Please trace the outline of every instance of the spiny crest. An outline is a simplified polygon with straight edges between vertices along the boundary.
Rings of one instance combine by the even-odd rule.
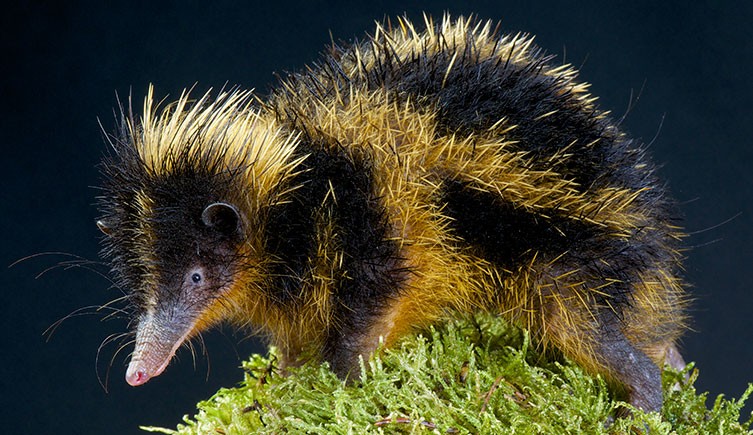
[[[468,17],[459,16],[454,20],[447,12],[437,24],[431,16],[424,15],[425,31],[419,32],[407,17],[398,17],[398,27],[394,29],[389,21],[386,26],[377,22],[375,34],[371,39],[372,45],[376,58],[370,58],[355,46],[356,63],[358,67],[367,70],[373,67],[375,62],[379,62],[380,47],[388,47],[391,55],[401,60],[409,60],[418,53],[429,56],[442,52],[452,53],[453,57],[447,72],[457,63],[465,61],[483,59],[497,59],[503,62],[520,65],[545,63],[552,58],[546,55],[534,43],[534,37],[523,33],[499,35],[500,23],[491,20],[481,21],[472,15]],[[572,81],[578,72],[568,63],[555,67],[543,64],[540,73],[557,77],[565,81]],[[584,103],[591,104],[596,99],[587,93],[588,83],[571,82],[571,92],[580,96]]]
[[[313,68],[283,78],[280,89],[273,93],[270,105],[280,118],[291,123],[307,134],[316,134],[319,125],[306,122],[314,114],[324,111],[336,111],[354,103],[363,111],[364,103],[368,103],[368,110],[386,102],[382,100],[394,98],[420,106],[422,97],[440,92],[451,78],[455,82],[480,74],[480,65],[486,65],[498,75],[511,66],[527,71],[530,76],[547,76],[554,81],[547,86],[557,87],[559,93],[573,99],[583,112],[592,112],[595,119],[607,115],[594,107],[595,98],[587,92],[589,85],[576,80],[577,72],[570,64],[551,65],[552,56],[547,55],[533,43],[533,37],[525,34],[503,35],[498,33],[499,24],[489,21],[481,21],[472,16],[453,18],[446,14],[440,23],[435,23],[431,17],[424,16],[424,30],[418,30],[408,18],[398,18],[398,27],[388,21],[384,24],[377,23],[375,32],[367,41],[343,47],[335,47]],[[439,87],[408,89],[413,81],[423,81],[428,87],[441,82]],[[515,128],[504,119],[499,119],[503,130]],[[440,80],[414,77],[416,71],[428,77],[435,76]],[[505,131],[490,132],[498,136]],[[422,107],[422,112],[428,111],[431,107]],[[553,115],[548,112],[541,117]]]
[[[461,51],[471,44],[478,50],[478,55],[483,58],[501,54],[507,55],[510,62],[519,63],[530,61],[538,50],[533,50],[533,37],[520,33],[513,35],[498,35],[499,24],[490,20],[484,21],[478,20],[473,16],[466,17],[460,16],[454,19],[448,14],[444,14],[441,21],[437,24],[431,16],[424,15],[424,21],[425,31],[421,32],[417,31],[414,24],[406,17],[398,17],[398,28],[393,29],[389,21],[386,28],[381,23],[377,23],[373,41],[387,41],[395,50],[395,54],[409,54],[418,50],[426,50],[426,54],[433,54],[445,50]]]
[[[253,105],[253,91],[230,90],[221,92],[213,100],[210,90],[195,102],[190,99],[190,91],[184,90],[177,101],[161,108],[154,100],[154,87],[150,86],[144,104],[142,117],[137,123],[132,117],[124,122],[129,141],[144,168],[153,176],[159,176],[183,169],[204,170],[210,173],[228,173],[242,176],[252,191],[260,195],[275,191],[288,178],[295,173],[295,169],[305,157],[293,157],[297,142],[297,134],[286,133],[269,117],[262,117]]]

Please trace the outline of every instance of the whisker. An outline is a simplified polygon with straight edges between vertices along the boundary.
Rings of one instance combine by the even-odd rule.
[[[120,290],[119,286],[110,278],[107,273],[96,269],[92,265],[106,266],[105,263],[86,260],[75,261],[69,260],[57,264],[47,268],[37,275],[34,279],[39,279],[45,274],[57,268],[61,268],[64,270],[69,270],[75,268],[83,269],[91,272],[106,280],[109,283]]]
[[[731,217],[721,222],[710,227],[704,228],[705,229],[685,233],[688,235],[695,235],[699,234],[716,229],[736,219],[742,215],[742,212],[737,213]]]
[[[65,321],[71,318],[80,316],[89,315],[93,315],[100,314],[99,312],[102,308],[111,310],[116,311],[118,309],[109,307],[92,305],[90,306],[83,307],[75,310],[63,317],[59,319],[52,324],[44,331],[42,335],[46,337],[46,341],[49,342],[55,332],[60,325]],[[93,310],[91,311],[85,311],[87,310]],[[111,316],[111,314],[107,316]]]
[[[703,247],[719,242],[723,240],[722,238],[718,238],[706,242],[694,245],[688,246],[687,245],[687,249],[695,249]]]
[[[110,360],[106,371],[104,383],[103,383],[98,370],[97,371],[97,377],[101,386],[102,386],[106,393],[107,391],[107,385],[109,382],[109,377],[112,366],[117,356],[121,351],[135,342],[135,338],[134,338],[127,341],[118,348],[113,355]],[[120,338],[124,338],[132,334],[130,333],[122,333]]]
[[[208,354],[203,336],[200,332],[190,340],[188,340],[183,344],[190,349],[193,365],[194,370],[196,370],[197,366],[196,347],[193,340],[196,340],[201,350],[201,355],[204,356],[207,361],[209,365]],[[206,381],[209,376],[209,371],[207,371]]]
[[[33,254],[23,257],[15,261],[7,267],[10,268],[15,266],[25,261],[36,258],[44,256],[51,256],[55,255],[71,257],[79,260],[86,261],[91,261],[84,257],[74,254],[66,252],[60,251],[48,251],[44,252]]]
[[[621,118],[616,121],[617,125],[622,125],[639,101],[644,91],[647,82],[645,78],[637,94],[635,92],[632,88],[630,91],[627,108]]]
[[[666,113],[663,113],[661,117],[659,124],[655,133],[652,139],[646,144],[646,148],[651,148],[655,142],[658,138],[662,130],[666,115]]]
[[[69,259],[61,261],[44,269],[33,278],[38,280],[48,273],[56,269],[60,268],[67,270],[74,268],[80,268],[91,272],[104,279],[113,287],[117,288],[122,293],[126,294],[109,275],[106,271],[99,270],[98,267],[109,269],[109,264],[102,261],[91,260],[76,254],[60,251],[47,251],[26,256],[19,259],[10,264],[8,268],[14,267],[23,262],[42,257],[53,256],[58,256],[69,257]]]
[[[127,300],[129,296],[127,294],[122,296],[114,299],[97,308],[97,311],[106,310],[110,310],[110,313],[103,317],[103,321],[109,320],[113,318],[118,314],[122,314],[129,318],[130,313],[125,309],[121,308],[111,307],[112,304],[123,302]]]
[[[690,204],[699,200],[701,198],[699,197],[695,197],[684,201],[676,201],[675,204],[679,206],[684,206],[688,204]]]
[[[192,340],[186,340],[185,344],[183,345],[189,349],[191,354],[194,371],[196,370],[196,360],[195,349]]]
[[[98,366],[100,354],[104,347],[110,343],[115,341],[126,337],[131,334],[128,332],[121,333],[115,333],[111,334],[102,341],[98,347],[97,352],[95,359],[95,364]]]
[[[211,363],[206,345],[202,334],[198,332],[197,337],[199,342],[202,350],[202,355],[204,356],[207,365],[205,381],[208,381],[210,375],[211,369]]]
[[[74,268],[80,268],[84,269],[89,270],[103,277],[110,282],[112,281],[109,278],[101,272],[89,266],[89,264],[98,264],[88,261],[90,260],[70,260],[66,261],[60,262],[59,263],[48,267],[44,269],[39,273],[35,277],[35,279],[39,279],[49,272],[56,269],[60,268],[64,270],[68,270]]]

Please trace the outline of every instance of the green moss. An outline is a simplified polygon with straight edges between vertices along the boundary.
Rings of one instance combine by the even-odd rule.
[[[325,434],[372,433],[516,433],[527,434],[558,433],[638,433],[648,428],[650,433],[750,433],[753,417],[740,424],[740,411],[753,389],[751,384],[739,400],[727,400],[720,396],[709,411],[706,407],[706,393],[698,394],[693,387],[698,372],[691,365],[681,373],[667,371],[664,376],[665,404],[662,414],[647,414],[634,409],[632,418],[612,420],[616,409],[626,404],[612,399],[602,378],[588,376],[576,365],[546,361],[529,344],[525,334],[490,316],[478,316],[471,319],[450,321],[422,335],[407,337],[399,349],[385,351],[362,366],[359,380],[346,385],[327,369],[327,364],[307,364],[282,377],[274,372],[274,348],[269,359],[255,354],[243,366],[246,375],[238,388],[220,390],[214,397],[198,404],[198,414],[185,420],[176,430],[146,427],[148,431],[175,434],[315,433]]]

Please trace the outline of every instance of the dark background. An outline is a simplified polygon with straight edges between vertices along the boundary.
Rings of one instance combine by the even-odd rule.
[[[273,72],[297,69],[314,60],[330,39],[347,40],[373,30],[373,21],[406,13],[419,22],[423,9],[437,17],[446,11],[502,21],[504,32],[526,31],[537,35],[537,44],[579,67],[604,107],[622,117],[633,95],[644,89],[623,125],[631,134],[649,142],[658,135],[650,148],[685,215],[684,226],[693,234],[688,240],[687,280],[694,285],[694,330],[683,340],[684,357],[697,362],[701,372],[698,389],[738,397],[753,377],[750,285],[753,281],[753,177],[748,169],[753,161],[753,10],[750,1],[724,6],[719,2],[554,2],[486,1],[460,7],[461,2],[390,2],[373,0],[361,6],[345,2],[120,2],[57,2],[57,7],[38,3],[4,7],[2,21],[0,143],[2,147],[0,277],[2,284],[0,386],[3,433],[134,433],[139,424],[174,426],[184,414],[193,414],[195,402],[240,380],[239,358],[258,348],[255,341],[228,331],[207,334],[209,361],[200,355],[195,364],[185,349],[162,376],[139,388],[128,387],[123,380],[126,349],[114,359],[106,392],[97,380],[97,370],[103,378],[117,346],[105,346],[96,364],[97,346],[108,335],[126,330],[126,320],[100,321],[103,315],[74,317],[64,322],[48,343],[42,334],[47,327],[77,308],[100,305],[118,296],[105,279],[84,269],[54,270],[36,281],[33,276],[66,257],[45,255],[6,269],[15,259],[38,252],[62,251],[97,260],[99,234],[95,226],[96,165],[105,147],[97,120],[112,131],[116,90],[123,99],[132,91],[137,109],[150,82],[156,85],[156,96],[175,98],[183,88],[197,83],[197,93],[229,83],[265,92],[274,81]]]

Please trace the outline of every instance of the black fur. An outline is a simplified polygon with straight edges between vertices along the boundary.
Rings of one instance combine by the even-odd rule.
[[[343,251],[343,262],[336,278],[332,296],[334,311],[332,315],[334,327],[327,332],[323,353],[335,371],[344,376],[357,357],[352,340],[363,332],[388,298],[395,295],[399,288],[398,281],[403,271],[400,266],[395,242],[389,239],[389,228],[383,207],[374,193],[373,171],[368,164],[340,151],[325,151],[325,147],[308,145],[304,142],[297,151],[308,154],[293,184],[300,184],[288,202],[271,206],[266,227],[267,249],[273,257],[271,290],[277,302],[283,304],[298,303],[303,289],[302,284],[312,274],[310,260],[316,257],[317,235],[325,224],[333,224],[335,229],[335,245]]]
[[[598,237],[599,231],[597,227],[578,221],[561,217],[555,214],[550,217],[534,213],[501,200],[499,196],[491,192],[483,192],[456,181],[445,182],[444,195],[441,200],[445,205],[444,214],[451,218],[451,227],[465,242],[476,248],[476,255],[488,260],[504,270],[515,270],[519,265],[528,263],[536,253],[542,261],[554,259],[569,250],[577,250],[584,247]]]
[[[536,255],[537,264],[545,264],[557,259],[555,271],[562,273],[577,269],[572,281],[583,281],[593,288],[602,288],[602,293],[593,294],[595,308],[601,307],[617,310],[618,314],[631,303],[630,298],[631,286],[640,279],[640,272],[649,268],[656,257],[646,251],[647,246],[636,239],[627,240],[611,236],[608,229],[592,224],[560,216],[555,210],[548,210],[546,214],[532,212],[503,201],[497,195],[471,188],[457,181],[447,181],[445,185],[444,194],[441,200],[444,205],[444,214],[451,218],[450,228],[463,240],[463,246],[468,246],[473,254],[494,264],[501,270],[514,272],[522,265],[528,265]],[[613,284],[605,286],[611,280]]]

